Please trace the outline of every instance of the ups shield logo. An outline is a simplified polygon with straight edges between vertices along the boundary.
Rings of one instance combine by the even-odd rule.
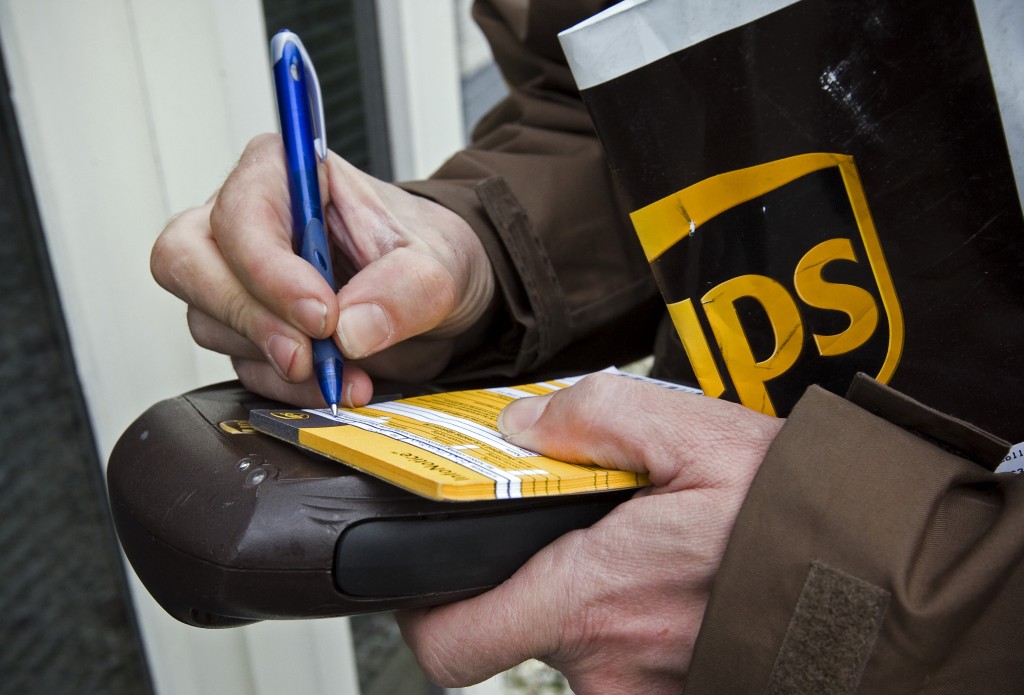
[[[903,316],[852,156],[814,152],[723,174],[697,183],[632,213],[631,218],[666,301],[673,322],[702,389],[707,395],[731,399],[767,414],[786,415],[808,385],[815,384],[842,393],[856,372],[864,372],[887,384],[898,366],[904,341]]]

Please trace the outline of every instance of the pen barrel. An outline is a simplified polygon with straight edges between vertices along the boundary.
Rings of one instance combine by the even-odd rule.
[[[313,117],[306,76],[301,54],[294,44],[287,43],[283,48],[281,57],[273,67],[279,117],[289,176],[289,184],[293,225],[292,230],[294,251],[299,252],[309,223],[312,219],[323,220],[317,169],[318,160],[314,146]]]
[[[336,289],[334,279],[326,233],[319,219],[312,218],[301,233],[301,245],[299,249],[299,254],[316,269],[332,289]]]
[[[312,102],[306,68],[307,57],[297,37],[288,32],[278,32],[271,44],[272,55],[276,57],[273,68],[281,132],[285,151],[291,201],[293,250],[314,267],[332,289],[336,289],[326,232],[324,228],[317,167],[318,163]],[[343,358],[332,338],[313,340],[314,366],[317,380],[326,403],[335,409],[341,398]],[[313,77],[312,84],[317,86],[314,69],[310,63],[309,70]]]
[[[302,170],[290,172],[289,179],[292,220],[292,236],[293,250],[300,254],[311,222],[319,222],[322,218],[322,208],[320,200],[318,179],[315,167],[311,170]]]

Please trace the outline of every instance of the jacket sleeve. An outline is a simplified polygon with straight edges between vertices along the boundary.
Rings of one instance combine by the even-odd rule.
[[[734,527],[696,645],[686,693],[1024,693],[1024,655],[1021,651],[1024,617],[1024,476],[991,472],[1006,454],[1008,444],[922,406],[871,380],[860,380],[849,397],[864,407],[817,388],[810,389],[791,414],[762,465]]]
[[[426,181],[401,183],[405,189],[446,206],[467,220],[479,235],[493,265],[500,290],[485,341],[453,362],[445,377],[463,379],[491,376],[509,377],[543,369],[584,371],[650,354],[658,318],[662,312],[652,277],[614,184],[596,134],[567,67],[557,39],[557,32],[593,14],[608,2],[478,0],[473,13],[488,39],[511,93],[476,126],[471,146],[456,154]]]

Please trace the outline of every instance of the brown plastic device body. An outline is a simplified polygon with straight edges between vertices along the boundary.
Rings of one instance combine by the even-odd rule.
[[[504,580],[541,548],[568,531],[590,525],[631,495],[631,491],[482,502],[435,502],[407,492],[337,463],[246,428],[249,409],[279,406],[252,395],[234,381],[200,389],[160,402],[141,415],[123,434],[111,454],[106,479],[115,528],[130,563],[146,588],[167,612],[184,623],[202,627],[226,627],[269,619],[327,617],[438,604],[476,595]]]

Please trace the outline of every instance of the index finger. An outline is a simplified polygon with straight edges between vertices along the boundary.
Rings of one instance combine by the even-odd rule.
[[[213,236],[228,264],[248,293],[275,314],[312,337],[321,338],[330,334],[337,322],[337,301],[334,291],[310,264],[295,254],[292,245],[290,196],[283,147],[278,136],[269,134],[252,139],[247,146],[237,166],[228,177],[213,206],[210,217]]]

